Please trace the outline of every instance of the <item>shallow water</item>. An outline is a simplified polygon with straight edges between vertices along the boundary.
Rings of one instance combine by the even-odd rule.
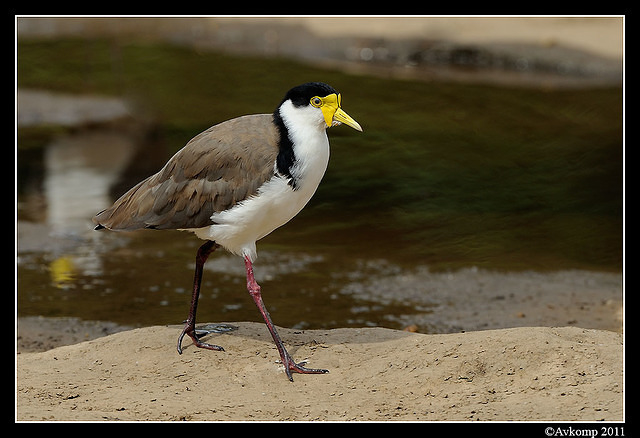
[[[129,327],[181,323],[188,314],[196,249],[203,242],[188,232],[150,230],[122,233],[94,229],[90,218],[114,200],[117,191],[135,184],[152,162],[162,162],[169,157],[160,155],[157,148],[141,145],[118,129],[88,129],[56,137],[41,150],[22,152],[21,190],[18,203],[17,316],[77,317],[86,320],[112,321]],[[408,327],[424,332],[446,332],[468,328],[471,321],[479,327],[520,324],[492,308],[506,300],[526,300],[537,293],[536,304],[571,306],[586,299],[589,303],[608,302],[612,316],[622,300],[622,285],[616,273],[597,276],[584,272],[569,275],[572,279],[550,280],[527,273],[519,277],[490,275],[473,269],[463,273],[431,274],[410,240],[395,232],[380,233],[373,227],[350,227],[328,217],[313,203],[305,212],[258,243],[259,254],[254,273],[262,288],[264,300],[276,324],[297,329],[378,326],[401,329]],[[244,265],[241,259],[218,249],[205,265],[198,322],[260,321],[260,316],[246,290]],[[618,322],[606,323],[604,328],[618,330]],[[145,153],[154,155],[154,160],[135,159]],[[515,302],[516,310],[509,311],[512,318],[523,305]],[[589,319],[580,322],[585,326],[595,323]],[[109,144],[110,154],[104,154],[104,145]],[[584,286],[595,281],[593,288]]]
[[[100,250],[96,251],[87,245],[54,252],[24,254],[19,257],[18,272],[18,306],[20,315],[73,316],[91,320],[106,320],[128,325],[178,324],[186,318],[190,301],[194,254],[199,241],[184,233],[148,233],[140,232],[122,236],[101,236],[91,240]],[[299,328],[319,328],[380,325],[401,328],[389,320],[394,313],[410,314],[416,311],[409,304],[377,303],[373,301],[352,298],[343,292],[344,285],[350,283],[356,271],[341,263],[330,262],[330,255],[309,248],[309,252],[261,251],[255,266],[256,279],[261,285],[266,304],[276,324]],[[246,290],[243,261],[239,258],[220,251],[210,257],[205,269],[197,321],[259,321],[260,317]]]
[[[18,216],[17,302],[19,315],[70,316],[90,320],[106,320],[133,326],[180,323],[186,318],[189,306],[196,249],[202,242],[190,233],[174,231],[144,231],[123,233],[93,230],[91,217],[113,201],[112,186],[132,185],[148,165],[137,168],[134,158],[139,154],[137,142],[118,130],[93,130],[57,137],[43,149],[41,157],[23,155],[23,161],[31,166],[23,169],[19,185],[25,189],[19,197]],[[380,267],[362,269],[366,254],[356,248],[343,249],[292,241],[285,230],[279,238],[278,231],[258,244],[259,256],[255,266],[256,279],[262,285],[265,302],[277,324],[300,328],[338,327],[379,325],[395,313],[411,313],[415,311],[410,305],[378,303],[355,299],[342,292],[344,285],[367,270],[380,271]],[[197,321],[230,321],[259,320],[260,316],[246,290],[244,264],[240,258],[219,250],[206,263]],[[291,228],[304,227],[308,219],[286,225]],[[109,154],[104,153],[105,144],[109,144]]]
[[[391,285],[424,266],[437,271],[474,267],[505,270],[552,270],[575,269],[620,272],[622,264],[622,89],[617,87],[564,91],[398,81],[323,71],[321,76],[342,90],[345,109],[364,126],[364,134],[342,127],[331,130],[332,157],[326,176],[312,201],[294,220],[258,243],[259,258],[254,269],[275,324],[302,329],[378,325],[400,329],[419,320],[422,332],[448,326],[447,320],[433,328],[428,316],[448,303],[460,287],[440,285],[437,295],[422,285],[422,274],[403,284],[412,293],[398,293]],[[133,119],[122,125],[103,123],[82,128],[18,131],[17,170],[18,208],[17,315],[74,316],[89,320],[106,320],[134,326],[181,323],[188,314],[195,253],[200,241],[188,233],[157,231],[129,233],[96,232],[90,219],[135,183],[157,171],[177,148],[208,125],[241,114],[270,110],[280,91],[318,75],[318,69],[278,59],[235,57],[166,46],[107,42],[62,41],[19,44],[19,86],[53,88],[75,93],[92,92],[132,96],[152,124]],[[246,291],[242,260],[219,251],[207,262],[198,321],[261,320]],[[620,282],[603,294],[602,301],[621,296]],[[482,289],[482,282],[474,282],[467,297]],[[495,291],[492,296],[508,296],[519,291]],[[378,279],[385,291],[375,290]]]

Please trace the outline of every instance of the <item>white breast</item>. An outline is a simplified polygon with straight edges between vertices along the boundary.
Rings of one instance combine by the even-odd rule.
[[[293,143],[296,160],[290,174],[296,179],[295,190],[288,182],[288,178],[278,175],[274,164],[274,177],[261,186],[256,196],[246,199],[228,210],[214,214],[211,218],[216,224],[208,227],[190,230],[202,239],[215,241],[234,254],[247,256],[253,261],[257,257],[255,242],[291,220],[304,207],[314,194],[326,170],[329,159],[329,144],[324,123],[320,110],[308,111],[282,105],[280,114],[289,128],[290,137]],[[317,113],[320,113],[320,123],[316,123]],[[297,129],[290,128],[296,125]],[[314,123],[309,123],[310,118]]]

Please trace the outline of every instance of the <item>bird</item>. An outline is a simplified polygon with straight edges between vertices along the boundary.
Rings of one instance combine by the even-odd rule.
[[[362,133],[362,127],[342,109],[341,94],[328,84],[321,82],[308,82],[290,89],[272,113],[245,115],[216,124],[193,138],[181,149],[155,174],[143,180],[126,192],[109,207],[94,215],[95,230],[129,231],[143,229],[163,230],[168,229],[189,231],[205,242],[197,249],[190,309],[177,343],[177,352],[182,355],[182,344],[185,334],[191,338],[195,346],[210,350],[225,351],[221,346],[205,343],[196,331],[196,316],[204,265],[212,252],[220,247],[244,259],[248,291],[259,311],[272,337],[289,380],[293,381],[292,373],[309,374],[328,373],[326,369],[305,368],[306,362],[296,363],[286,349],[263,301],[260,286],[254,278],[253,264],[257,257],[256,242],[295,217],[315,194],[328,166],[330,151],[327,128],[344,124]]]

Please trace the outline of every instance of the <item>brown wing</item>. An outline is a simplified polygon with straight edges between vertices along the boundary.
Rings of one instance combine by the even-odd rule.
[[[193,138],[186,146],[175,154],[159,172],[136,185],[116,201],[113,206],[97,214],[92,220],[100,226],[115,230],[131,230],[145,228],[166,229],[198,228],[214,224],[210,218],[213,213],[225,210],[255,193],[262,184],[273,176],[275,162],[278,151],[278,132],[271,115],[263,114],[236,118],[212,127]]]

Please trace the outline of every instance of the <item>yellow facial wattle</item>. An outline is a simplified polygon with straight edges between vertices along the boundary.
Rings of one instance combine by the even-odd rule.
[[[361,126],[341,108],[341,95],[339,94],[333,93],[324,97],[315,96],[310,100],[310,104],[315,107],[320,108],[323,114],[323,115],[328,128],[337,124],[343,123],[359,131],[362,131]]]

